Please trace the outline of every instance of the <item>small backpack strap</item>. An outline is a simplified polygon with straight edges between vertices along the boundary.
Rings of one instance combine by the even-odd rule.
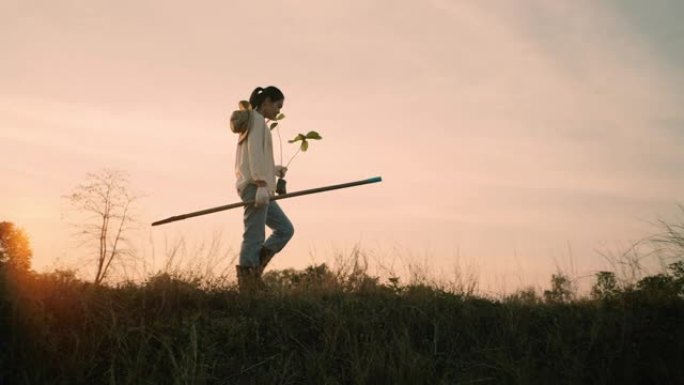
[[[252,115],[251,110],[247,110],[248,115],[247,122],[247,126],[245,130],[241,133],[239,135],[238,141],[238,145],[239,145],[246,141],[247,138],[252,127]]]

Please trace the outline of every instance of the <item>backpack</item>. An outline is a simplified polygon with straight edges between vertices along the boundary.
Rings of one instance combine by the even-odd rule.
[[[239,109],[232,112],[230,119],[230,128],[233,133],[239,134],[238,144],[242,144],[246,140],[250,130],[251,126],[251,104],[247,101],[243,100],[238,103]]]

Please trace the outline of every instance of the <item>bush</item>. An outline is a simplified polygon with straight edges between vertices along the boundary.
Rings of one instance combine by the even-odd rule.
[[[614,272],[605,271],[601,271],[596,274],[596,282],[592,288],[591,292],[591,296],[596,299],[601,299],[612,298],[621,292],[618,286],[616,277]]]

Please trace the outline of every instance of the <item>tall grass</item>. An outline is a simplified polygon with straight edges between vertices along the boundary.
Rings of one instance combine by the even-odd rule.
[[[684,251],[681,226],[668,226],[654,241],[658,251],[666,251],[666,270],[645,276],[639,267],[640,257],[633,247],[616,262],[627,269],[598,272],[590,295],[579,295],[571,278],[561,273],[552,275],[548,290],[524,289],[503,297],[478,296],[474,277],[466,274],[450,285],[429,281],[419,268],[406,284],[391,274],[383,279],[367,274],[368,263],[357,250],[333,270],[323,263],[300,270],[269,271],[264,277],[268,291],[248,295],[238,293],[232,282],[223,279],[224,275],[188,274],[172,267],[141,282],[122,282],[100,286],[80,280],[68,270],[43,274],[19,272],[0,265],[0,384],[483,384],[684,384]],[[207,254],[216,255],[215,246]]]
[[[381,283],[361,270],[330,271],[324,264],[301,270],[274,271],[266,275],[269,292],[241,296],[233,286],[166,274],[155,275],[142,283],[124,283],[113,287],[92,285],[64,272],[15,276],[3,271],[0,304],[0,382],[4,384],[483,384],[528,384],[581,383],[601,384],[684,383],[684,304],[681,291],[655,292],[643,288],[569,301],[562,297],[539,297],[534,292],[518,293],[502,299],[482,298],[425,284],[400,285],[395,282]]]

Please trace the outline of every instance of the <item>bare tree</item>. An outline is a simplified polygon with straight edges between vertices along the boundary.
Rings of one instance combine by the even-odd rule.
[[[99,284],[106,278],[114,263],[122,262],[123,257],[130,255],[130,251],[125,248],[127,241],[126,235],[134,221],[131,214],[132,204],[138,199],[130,191],[129,181],[126,173],[118,170],[105,169],[95,173],[87,174],[85,182],[76,187],[70,195],[65,196],[74,208],[85,215],[84,219],[75,225],[78,230],[78,235],[82,240],[84,245],[88,245],[98,249],[95,259],[95,283]]]

